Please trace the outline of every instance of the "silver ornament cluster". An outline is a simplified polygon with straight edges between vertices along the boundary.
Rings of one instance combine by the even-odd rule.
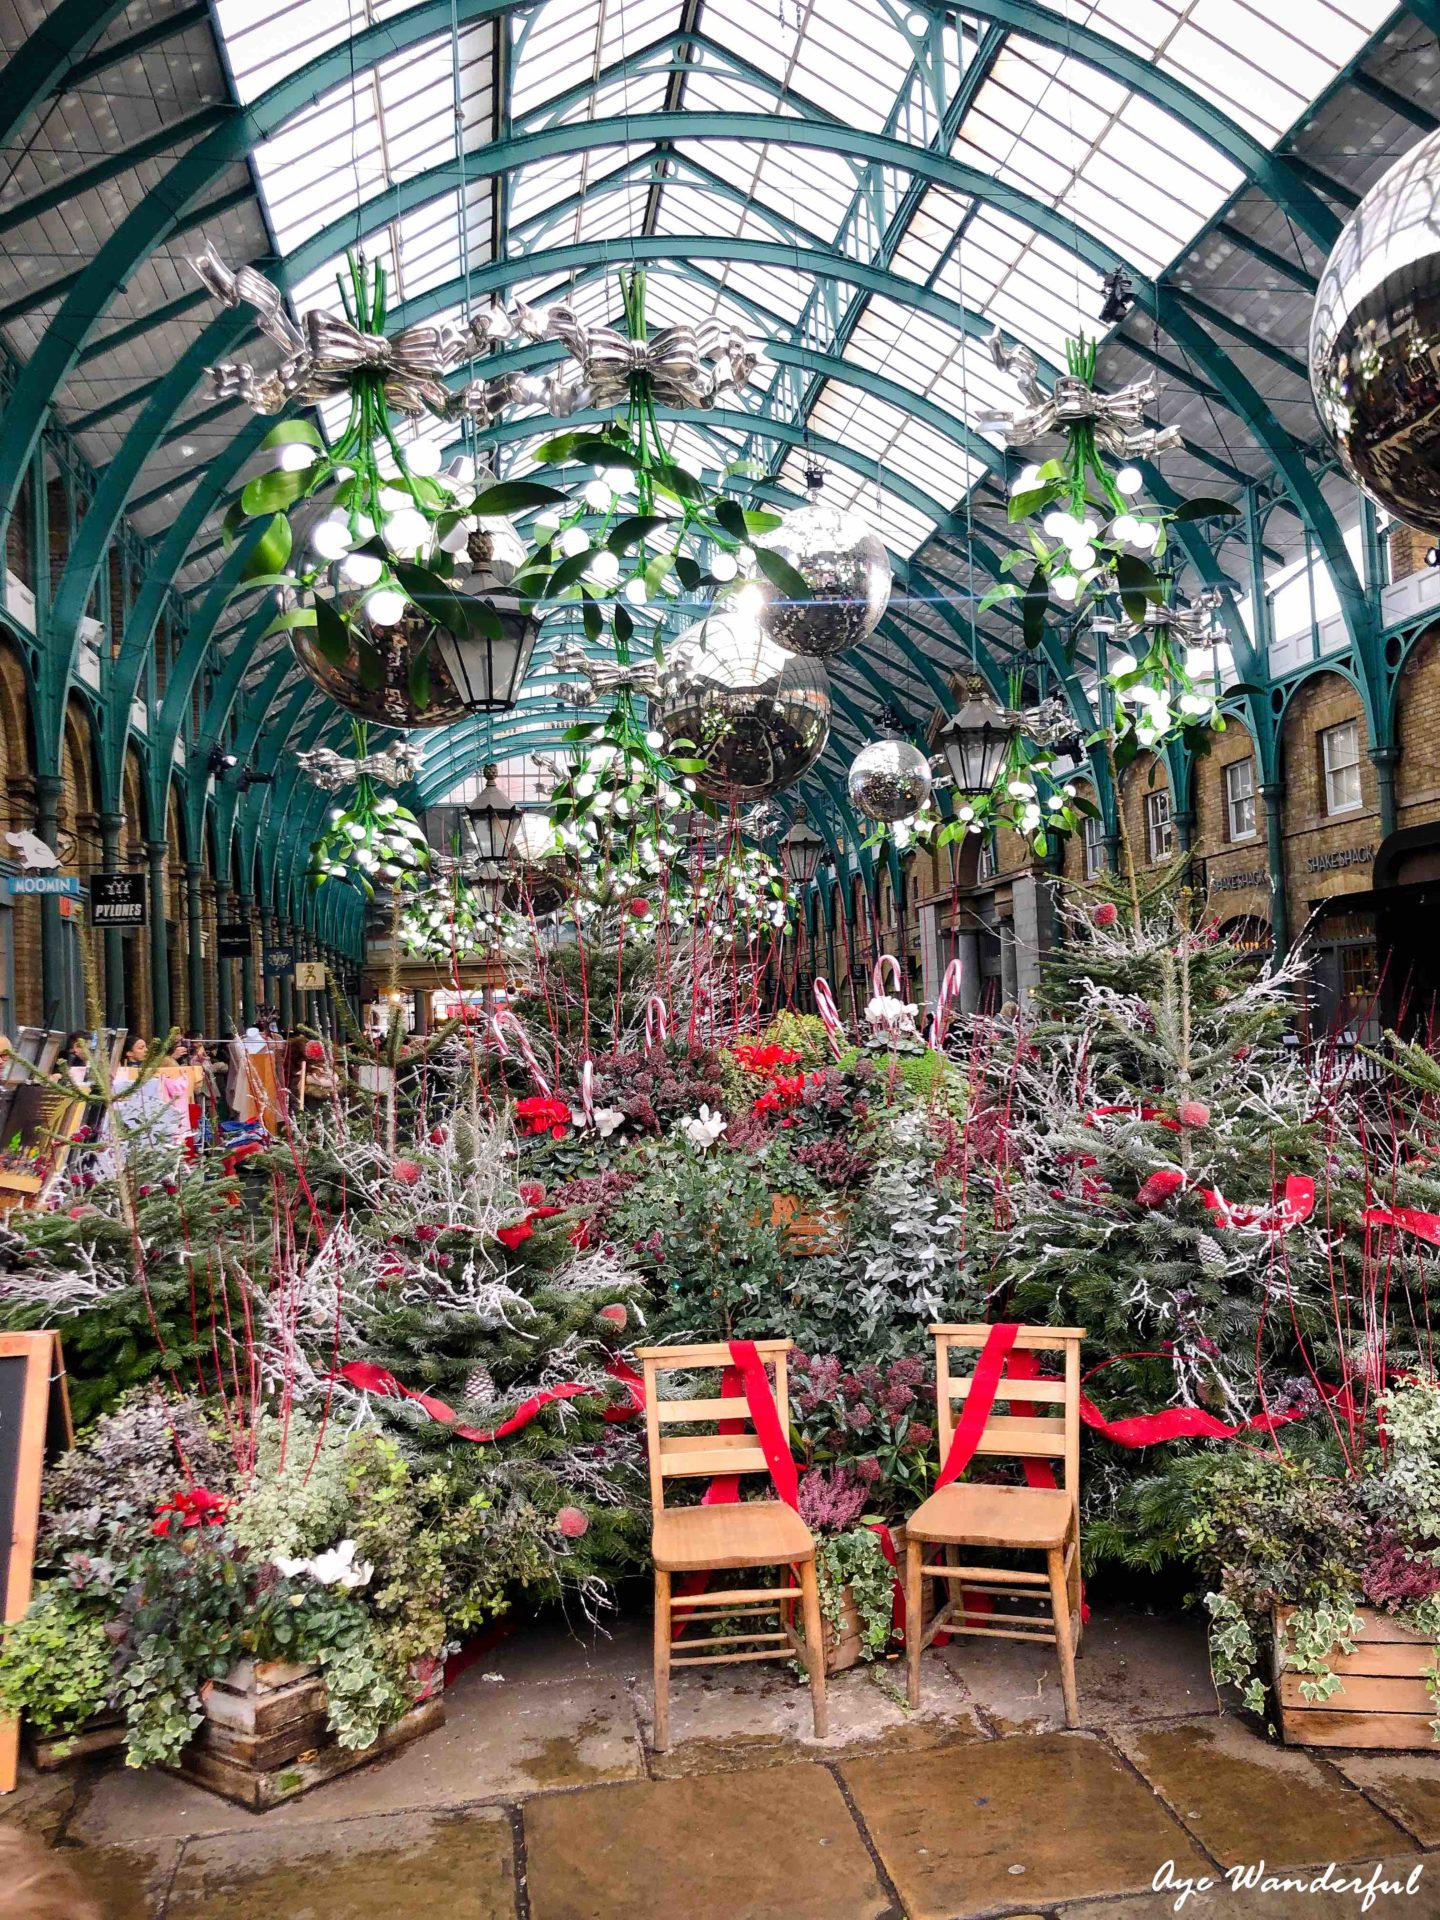
[[[669,749],[677,740],[690,742],[706,767],[693,777],[698,792],[725,805],[746,805],[768,799],[792,785],[820,758],[829,735],[831,711],[828,676],[819,661],[786,652],[749,612],[734,601],[683,631],[666,656],[663,685],[652,703],[652,716]]]
[[[1157,400],[1156,382],[1150,376],[1111,393],[1103,393],[1075,374],[1058,375],[1051,393],[1040,384],[1036,357],[1021,343],[1006,345],[998,326],[986,342],[997,367],[1013,379],[1025,404],[1013,412],[996,411],[977,415],[974,424],[978,432],[1002,434],[1006,445],[1017,449],[1081,423],[1092,423],[1097,446],[1120,459],[1140,460],[1182,444],[1178,427],[1147,428],[1144,414]]]
[[[1415,146],[1371,188],[1345,226],[1320,275],[1309,339],[1309,377],[1318,416],[1349,477],[1382,507],[1413,526],[1428,530],[1440,526],[1440,297],[1440,199],[1435,188],[1440,169],[1440,132],[1433,132]]]
[[[285,355],[276,372],[260,374],[247,363],[220,363],[208,371],[217,399],[241,399],[259,414],[277,414],[292,402],[309,405],[348,390],[359,373],[383,374],[386,401],[398,411],[488,424],[513,405],[540,406],[562,418],[584,407],[611,408],[627,401],[633,380],[643,374],[657,403],[674,408],[707,408],[746,385],[758,364],[758,351],[742,330],[717,319],[662,329],[639,341],[608,327],[586,327],[564,303],[540,310],[517,301],[513,313],[499,306],[483,309],[463,327],[418,325],[391,336],[369,334],[324,309],[305,312],[298,325],[285,310],[279,288],[252,267],[229,268],[209,243],[190,265],[213,296],[232,309],[246,303],[255,309],[260,329]],[[444,377],[482,352],[518,337],[534,343],[553,341],[564,346],[572,363],[542,376],[513,374],[451,388]]]
[[[406,742],[360,757],[346,756],[324,746],[297,752],[297,765],[321,791],[334,792],[353,785],[359,778],[366,777],[390,788],[403,786],[419,772],[423,762],[423,750]]]
[[[850,803],[867,818],[888,824],[913,816],[924,806],[932,791],[933,779],[928,757],[910,741],[896,738],[881,738],[863,748],[852,763],[846,779]]]
[[[893,575],[885,546],[859,513],[827,501],[816,488],[805,505],[786,515],[781,526],[761,543],[781,555],[804,579],[812,597],[805,600],[789,600],[769,580],[756,581],[764,603],[758,619],[772,638],[789,651],[813,658],[831,658],[856,645],[874,631],[889,602]]]

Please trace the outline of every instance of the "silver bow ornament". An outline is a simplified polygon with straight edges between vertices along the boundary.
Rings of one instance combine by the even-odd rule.
[[[330,748],[320,747],[302,751],[296,755],[299,766],[322,791],[335,792],[365,776],[387,787],[400,787],[417,774],[423,761],[423,750],[406,742],[357,758],[343,755]]]
[[[1039,382],[1037,360],[1020,342],[1007,346],[998,327],[988,338],[987,345],[996,366],[1014,380],[1026,405],[1015,413],[992,412],[976,416],[977,431],[1002,434],[1007,446],[1017,449],[1078,424],[1092,423],[1096,444],[1119,459],[1142,459],[1182,444],[1178,427],[1150,428],[1145,425],[1145,411],[1157,401],[1155,381],[1148,377],[1110,394],[1099,391],[1077,375],[1065,374],[1056,377],[1053,391],[1047,392]]]
[[[583,687],[564,684],[556,688],[557,697],[576,708],[584,708],[597,703],[597,696],[630,691],[647,698],[657,697],[661,691],[662,669],[649,657],[625,663],[608,663],[591,658],[578,643],[566,642],[555,646],[551,655],[553,666],[559,673],[582,675],[586,683]]]

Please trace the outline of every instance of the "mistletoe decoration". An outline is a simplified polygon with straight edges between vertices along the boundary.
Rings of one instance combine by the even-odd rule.
[[[1057,431],[1067,441],[1064,455],[1024,467],[1010,491],[1010,522],[1030,521],[1026,544],[1005,555],[1001,570],[1011,575],[1030,569],[1025,585],[1009,578],[993,587],[978,604],[981,612],[1001,602],[1019,600],[1024,642],[1032,650],[1041,646],[1048,616],[1059,610],[1072,624],[1065,652],[1073,659],[1075,629],[1082,618],[1136,647],[1138,658],[1125,657],[1109,682],[1118,697],[1114,748],[1117,765],[1125,764],[1141,746],[1157,746],[1178,730],[1197,753],[1207,751],[1209,734],[1224,727],[1213,696],[1197,690],[1184,658],[1202,616],[1207,624],[1211,606],[1177,607],[1173,573],[1161,566],[1174,525],[1235,515],[1237,508],[1220,499],[1195,498],[1163,511],[1135,506],[1144,478],[1133,462],[1179,443],[1177,430],[1145,428],[1143,411],[1156,399],[1153,380],[1137,382],[1112,395],[1094,387],[1098,342],[1081,337],[1067,341],[1067,372],[1048,395],[1039,384],[1036,360],[1023,346],[1005,346],[998,331],[989,340],[993,357],[1016,381],[1027,404],[1013,415],[991,415],[976,423],[1016,446]]]
[[[330,879],[350,881],[369,899],[374,897],[377,882],[391,888],[415,887],[430,864],[430,851],[416,816],[390,794],[381,791],[372,772],[367,770],[368,750],[367,728],[363,722],[352,722],[356,764],[354,797],[348,805],[332,807],[323,831],[312,844],[309,878],[315,888]]]

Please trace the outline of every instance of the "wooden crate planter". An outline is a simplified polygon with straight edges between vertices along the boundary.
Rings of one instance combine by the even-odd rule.
[[[32,1735],[29,1742],[30,1759],[37,1771],[53,1771],[71,1762],[120,1749],[125,1743],[126,1725],[122,1715],[113,1713],[94,1717],[69,1738],[43,1738]]]
[[[199,1785],[259,1812],[394,1750],[444,1723],[443,1665],[431,1661],[417,1677],[417,1704],[381,1732],[377,1742],[362,1750],[340,1747],[327,1725],[325,1684],[315,1665],[244,1660],[206,1694],[206,1721],[174,1770]]]
[[[839,1251],[844,1244],[845,1212],[842,1202],[828,1203],[815,1212],[807,1211],[799,1195],[783,1193],[772,1195],[771,1225],[779,1229],[786,1251],[793,1256],[821,1255]]]
[[[1431,1723],[1437,1716],[1424,1676],[1435,1655],[1435,1645],[1386,1614],[1362,1607],[1355,1610],[1365,1623],[1350,1655],[1334,1653],[1329,1663],[1342,1686],[1322,1703],[1310,1703],[1300,1689],[1307,1676],[1284,1667],[1282,1655],[1292,1608],[1273,1609],[1274,1676],[1282,1739],[1287,1745],[1402,1750],[1436,1750],[1438,1745]]]

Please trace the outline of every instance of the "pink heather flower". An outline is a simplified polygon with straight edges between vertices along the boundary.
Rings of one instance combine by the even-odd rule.
[[[583,1537],[588,1530],[590,1522],[587,1514],[578,1507],[567,1505],[557,1512],[555,1524],[558,1531],[565,1539],[575,1540]]]

